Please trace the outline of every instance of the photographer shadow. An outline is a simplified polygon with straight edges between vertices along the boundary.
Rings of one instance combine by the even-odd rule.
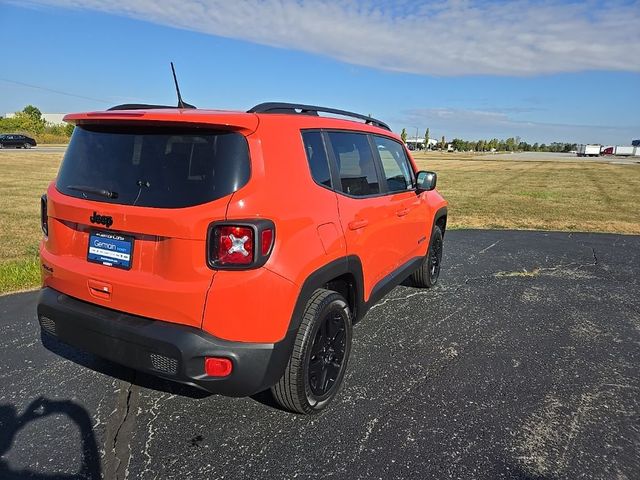
[[[0,404],[0,478],[5,480],[30,479],[52,480],[101,479],[101,473],[100,458],[90,416],[84,407],[74,402],[51,400],[43,397],[39,397],[31,402],[20,416],[15,406],[10,404]],[[73,474],[65,473],[43,473],[35,471],[29,468],[16,470],[11,468],[4,457],[10,450],[18,433],[30,423],[54,415],[67,416],[79,429],[82,443],[81,448],[81,456],[82,464],[78,472]]]

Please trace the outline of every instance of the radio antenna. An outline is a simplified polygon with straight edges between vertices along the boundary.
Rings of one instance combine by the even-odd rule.
[[[187,103],[183,101],[179,87],[175,70],[173,62],[170,62],[173,75],[173,77],[176,89],[178,101],[178,108],[186,109],[185,108],[191,109],[195,109],[196,107]]]

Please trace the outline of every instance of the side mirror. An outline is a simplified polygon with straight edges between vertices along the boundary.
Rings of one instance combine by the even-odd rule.
[[[437,175],[435,172],[427,171],[418,171],[417,174],[417,189],[418,193],[425,191],[430,191],[435,189],[437,182]]]

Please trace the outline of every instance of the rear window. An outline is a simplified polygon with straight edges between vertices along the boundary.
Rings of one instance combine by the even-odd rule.
[[[221,198],[234,192],[247,183],[250,175],[250,163],[247,142],[240,133],[171,127],[93,126],[77,126],[63,160],[56,184],[57,189],[66,195],[111,203],[162,208],[177,208],[193,206]]]

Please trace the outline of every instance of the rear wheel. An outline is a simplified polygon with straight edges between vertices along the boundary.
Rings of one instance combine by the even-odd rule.
[[[284,409],[303,414],[310,414],[319,412],[329,404],[340,390],[351,348],[352,334],[351,312],[345,299],[338,293],[324,289],[318,289],[313,294],[307,304],[296,338],[293,351],[282,378],[271,389],[274,398]]]
[[[24,148],[26,149],[30,149],[32,147],[30,143],[24,143]]]
[[[435,225],[432,234],[428,250],[419,268],[412,275],[412,280],[416,286],[424,288],[430,288],[436,284],[439,276],[442,257],[443,245],[443,236],[442,231],[439,226]]]

